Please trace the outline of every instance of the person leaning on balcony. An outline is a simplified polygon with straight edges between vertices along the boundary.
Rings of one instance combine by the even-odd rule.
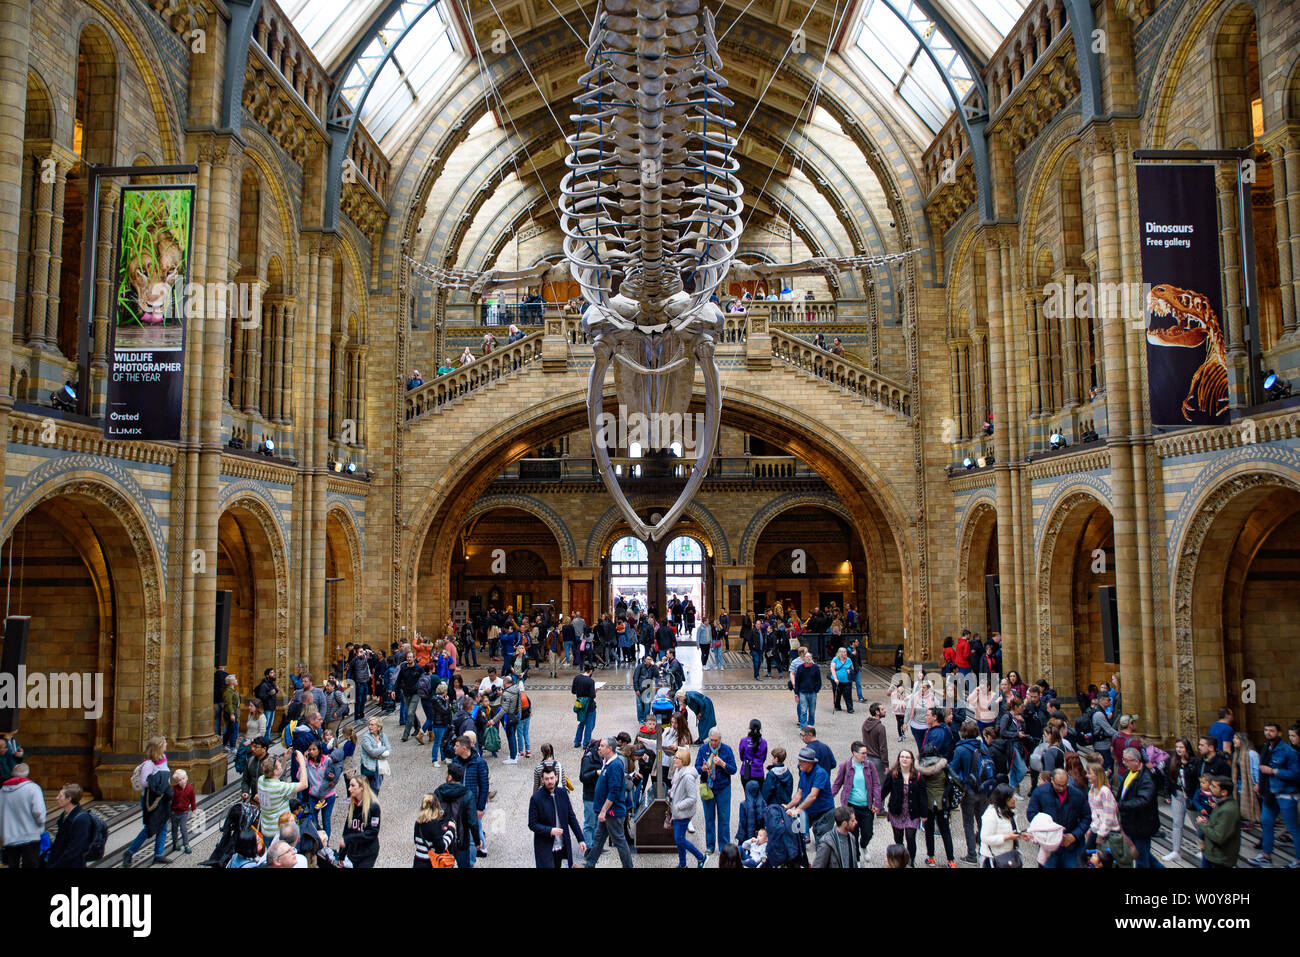
[[[462,354],[460,359],[462,367],[476,360],[469,346],[466,346]]]
[[[423,380],[418,369],[414,369],[406,384],[407,389],[410,390],[417,388],[423,384]]]
[[[441,376],[449,373],[455,370],[455,367],[453,359],[451,355],[446,355],[443,365],[439,366],[437,370],[437,375]]]

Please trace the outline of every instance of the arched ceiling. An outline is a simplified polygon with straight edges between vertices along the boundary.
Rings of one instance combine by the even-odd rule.
[[[939,74],[942,69],[962,96],[971,88],[970,73],[980,68],[1024,5],[1020,0],[704,0],[716,17],[724,69],[736,107],[729,114],[745,127],[741,151],[744,184],[758,215],[785,221],[820,255],[891,252],[927,240],[918,175],[921,153],[955,106]],[[555,199],[571,105],[597,0],[280,0],[302,35],[343,90],[344,100],[373,77],[360,118],[393,162],[390,241],[413,237],[416,220],[426,226],[415,245],[444,263],[467,262],[457,244],[474,216],[493,192],[508,189],[501,210],[547,210]],[[475,176],[463,176],[465,135],[489,111],[500,133],[496,149],[475,161]],[[483,260],[505,240],[498,234],[472,253]],[[929,52],[913,41],[904,19],[927,41]],[[813,124],[814,112],[822,112],[839,130]],[[457,243],[441,246],[430,240],[458,231]],[[518,220],[497,212],[503,229],[513,228]],[[427,229],[431,211],[443,221],[433,230]],[[807,175],[806,181],[788,175],[794,166]]]

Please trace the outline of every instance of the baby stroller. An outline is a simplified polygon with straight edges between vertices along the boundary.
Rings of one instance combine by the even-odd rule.
[[[257,828],[260,815],[260,809],[250,801],[238,801],[228,810],[220,832],[220,837],[210,857],[199,865],[223,869],[234,855],[237,838],[245,828]]]

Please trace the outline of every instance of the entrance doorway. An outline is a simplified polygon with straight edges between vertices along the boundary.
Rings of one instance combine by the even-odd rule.
[[[704,550],[700,543],[693,538],[682,536],[670,541],[665,554],[665,583],[669,603],[675,594],[685,605],[688,596],[697,610],[697,617],[707,608],[704,599]]]
[[[621,606],[625,606],[627,610],[639,613],[647,608],[649,584],[649,556],[645,543],[631,535],[615,541],[610,553],[610,602],[608,610],[611,614],[617,614]]]

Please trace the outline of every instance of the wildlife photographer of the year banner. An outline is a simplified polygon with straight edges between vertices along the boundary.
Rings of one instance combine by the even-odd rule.
[[[1215,167],[1203,164],[1138,164],[1137,177],[1142,276],[1146,294],[1145,319],[1149,395],[1153,426],[1221,424],[1227,421],[1228,389],[1225,334],[1223,325]]]
[[[183,391],[187,285],[192,242],[193,186],[134,186],[123,188],[112,301],[110,356],[105,431],[107,439],[179,440]]]

